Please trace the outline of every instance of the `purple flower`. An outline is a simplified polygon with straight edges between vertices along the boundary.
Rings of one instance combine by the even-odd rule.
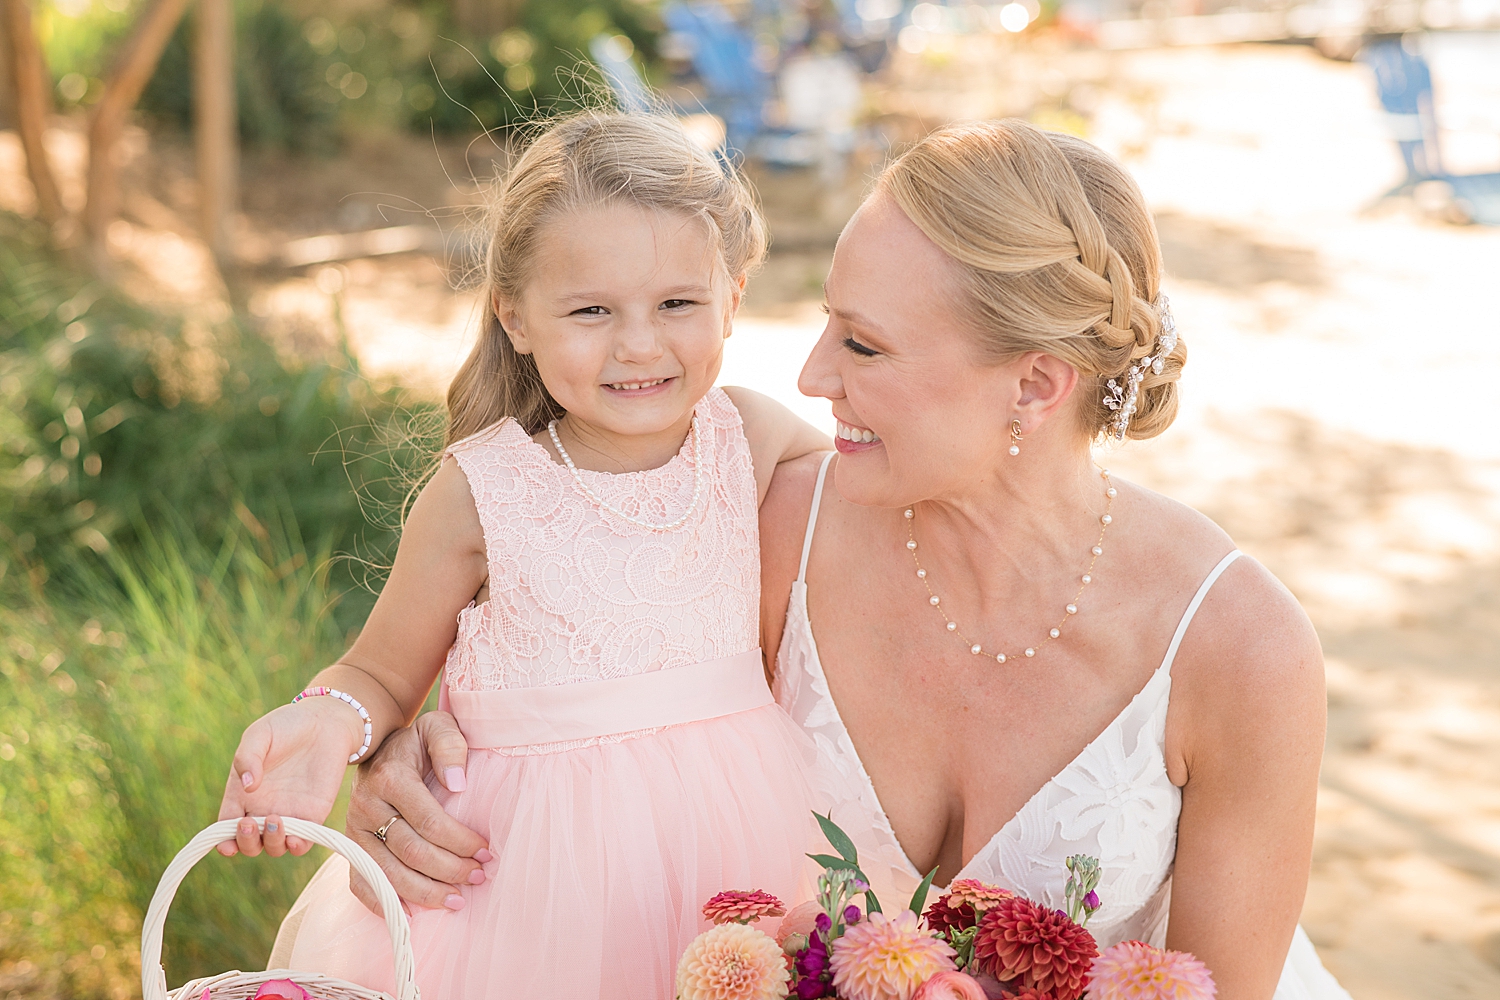
[[[830,995],[830,985],[819,979],[804,978],[799,980],[795,988],[796,996],[801,1000],[816,1000]]]
[[[827,913],[819,913],[815,919],[815,926],[820,934],[827,935],[832,927],[832,921]]]
[[[1100,899],[1096,891],[1091,890],[1085,897],[1083,902],[1086,909],[1091,912],[1098,909],[1100,905]]]
[[[851,904],[844,909],[843,916],[847,925],[854,925],[858,923],[862,915],[858,906]]]

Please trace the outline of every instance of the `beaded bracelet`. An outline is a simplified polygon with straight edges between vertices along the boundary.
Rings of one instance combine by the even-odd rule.
[[[354,709],[363,721],[363,744],[357,752],[350,755],[348,763],[352,764],[358,762],[369,750],[371,746],[373,729],[371,717],[362,704],[350,695],[335,689],[320,686],[306,689],[300,693],[291,701],[293,705],[305,698],[315,696],[330,696],[339,699]]]

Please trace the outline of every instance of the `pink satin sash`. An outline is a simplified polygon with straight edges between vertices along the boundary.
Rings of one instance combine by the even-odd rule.
[[[440,694],[440,707],[454,715],[471,749],[512,747],[580,740],[706,720],[762,707],[775,702],[763,672],[761,651],[756,649],[722,659],[613,679],[543,687],[477,691],[450,691],[445,684]]]

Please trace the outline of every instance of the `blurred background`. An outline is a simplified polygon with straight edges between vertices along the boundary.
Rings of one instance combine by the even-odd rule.
[[[1161,439],[1103,451],[1113,469],[1206,510],[1283,579],[1314,616],[1328,656],[1330,723],[1305,927],[1356,1000],[1493,998],[1500,995],[1500,398],[1500,3],[1495,0],[1023,0],[1001,4],[891,0],[429,0],[0,0],[0,998],[138,996],[140,919],[166,861],[215,812],[228,758],[245,722],[296,692],[359,628],[394,542],[402,502],[441,431],[440,395],[472,342],[486,190],[532,124],[585,103],[667,108],[756,182],[774,239],[729,344],[723,381],[762,389],[828,428],[827,404],[796,394],[796,371],[821,326],[820,289],[837,235],[883,162],[929,130],[955,120],[1013,116],[1089,138],[1126,162],[1156,213],[1178,325],[1190,349],[1181,418]],[[263,963],[279,919],[317,859],[211,859],[187,880],[168,921],[168,980]]]

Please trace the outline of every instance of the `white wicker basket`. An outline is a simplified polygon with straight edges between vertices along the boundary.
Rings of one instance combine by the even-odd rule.
[[[265,981],[284,979],[296,982],[317,1000],[392,1000],[389,995],[327,976],[286,970],[247,972],[235,971],[198,979],[169,992],[161,962],[163,931],[168,909],[186,873],[218,844],[234,838],[238,820],[216,821],[192,839],[169,864],[160,881],[145,918],[142,933],[142,983],[144,1000],[198,1000],[206,987],[212,1000],[250,1000]],[[394,952],[398,1000],[419,1000],[408,920],[396,893],[382,871],[363,849],[339,832],[311,822],[289,818],[283,820],[287,833],[337,851],[374,889],[384,913]],[[263,829],[264,817],[255,820]]]

